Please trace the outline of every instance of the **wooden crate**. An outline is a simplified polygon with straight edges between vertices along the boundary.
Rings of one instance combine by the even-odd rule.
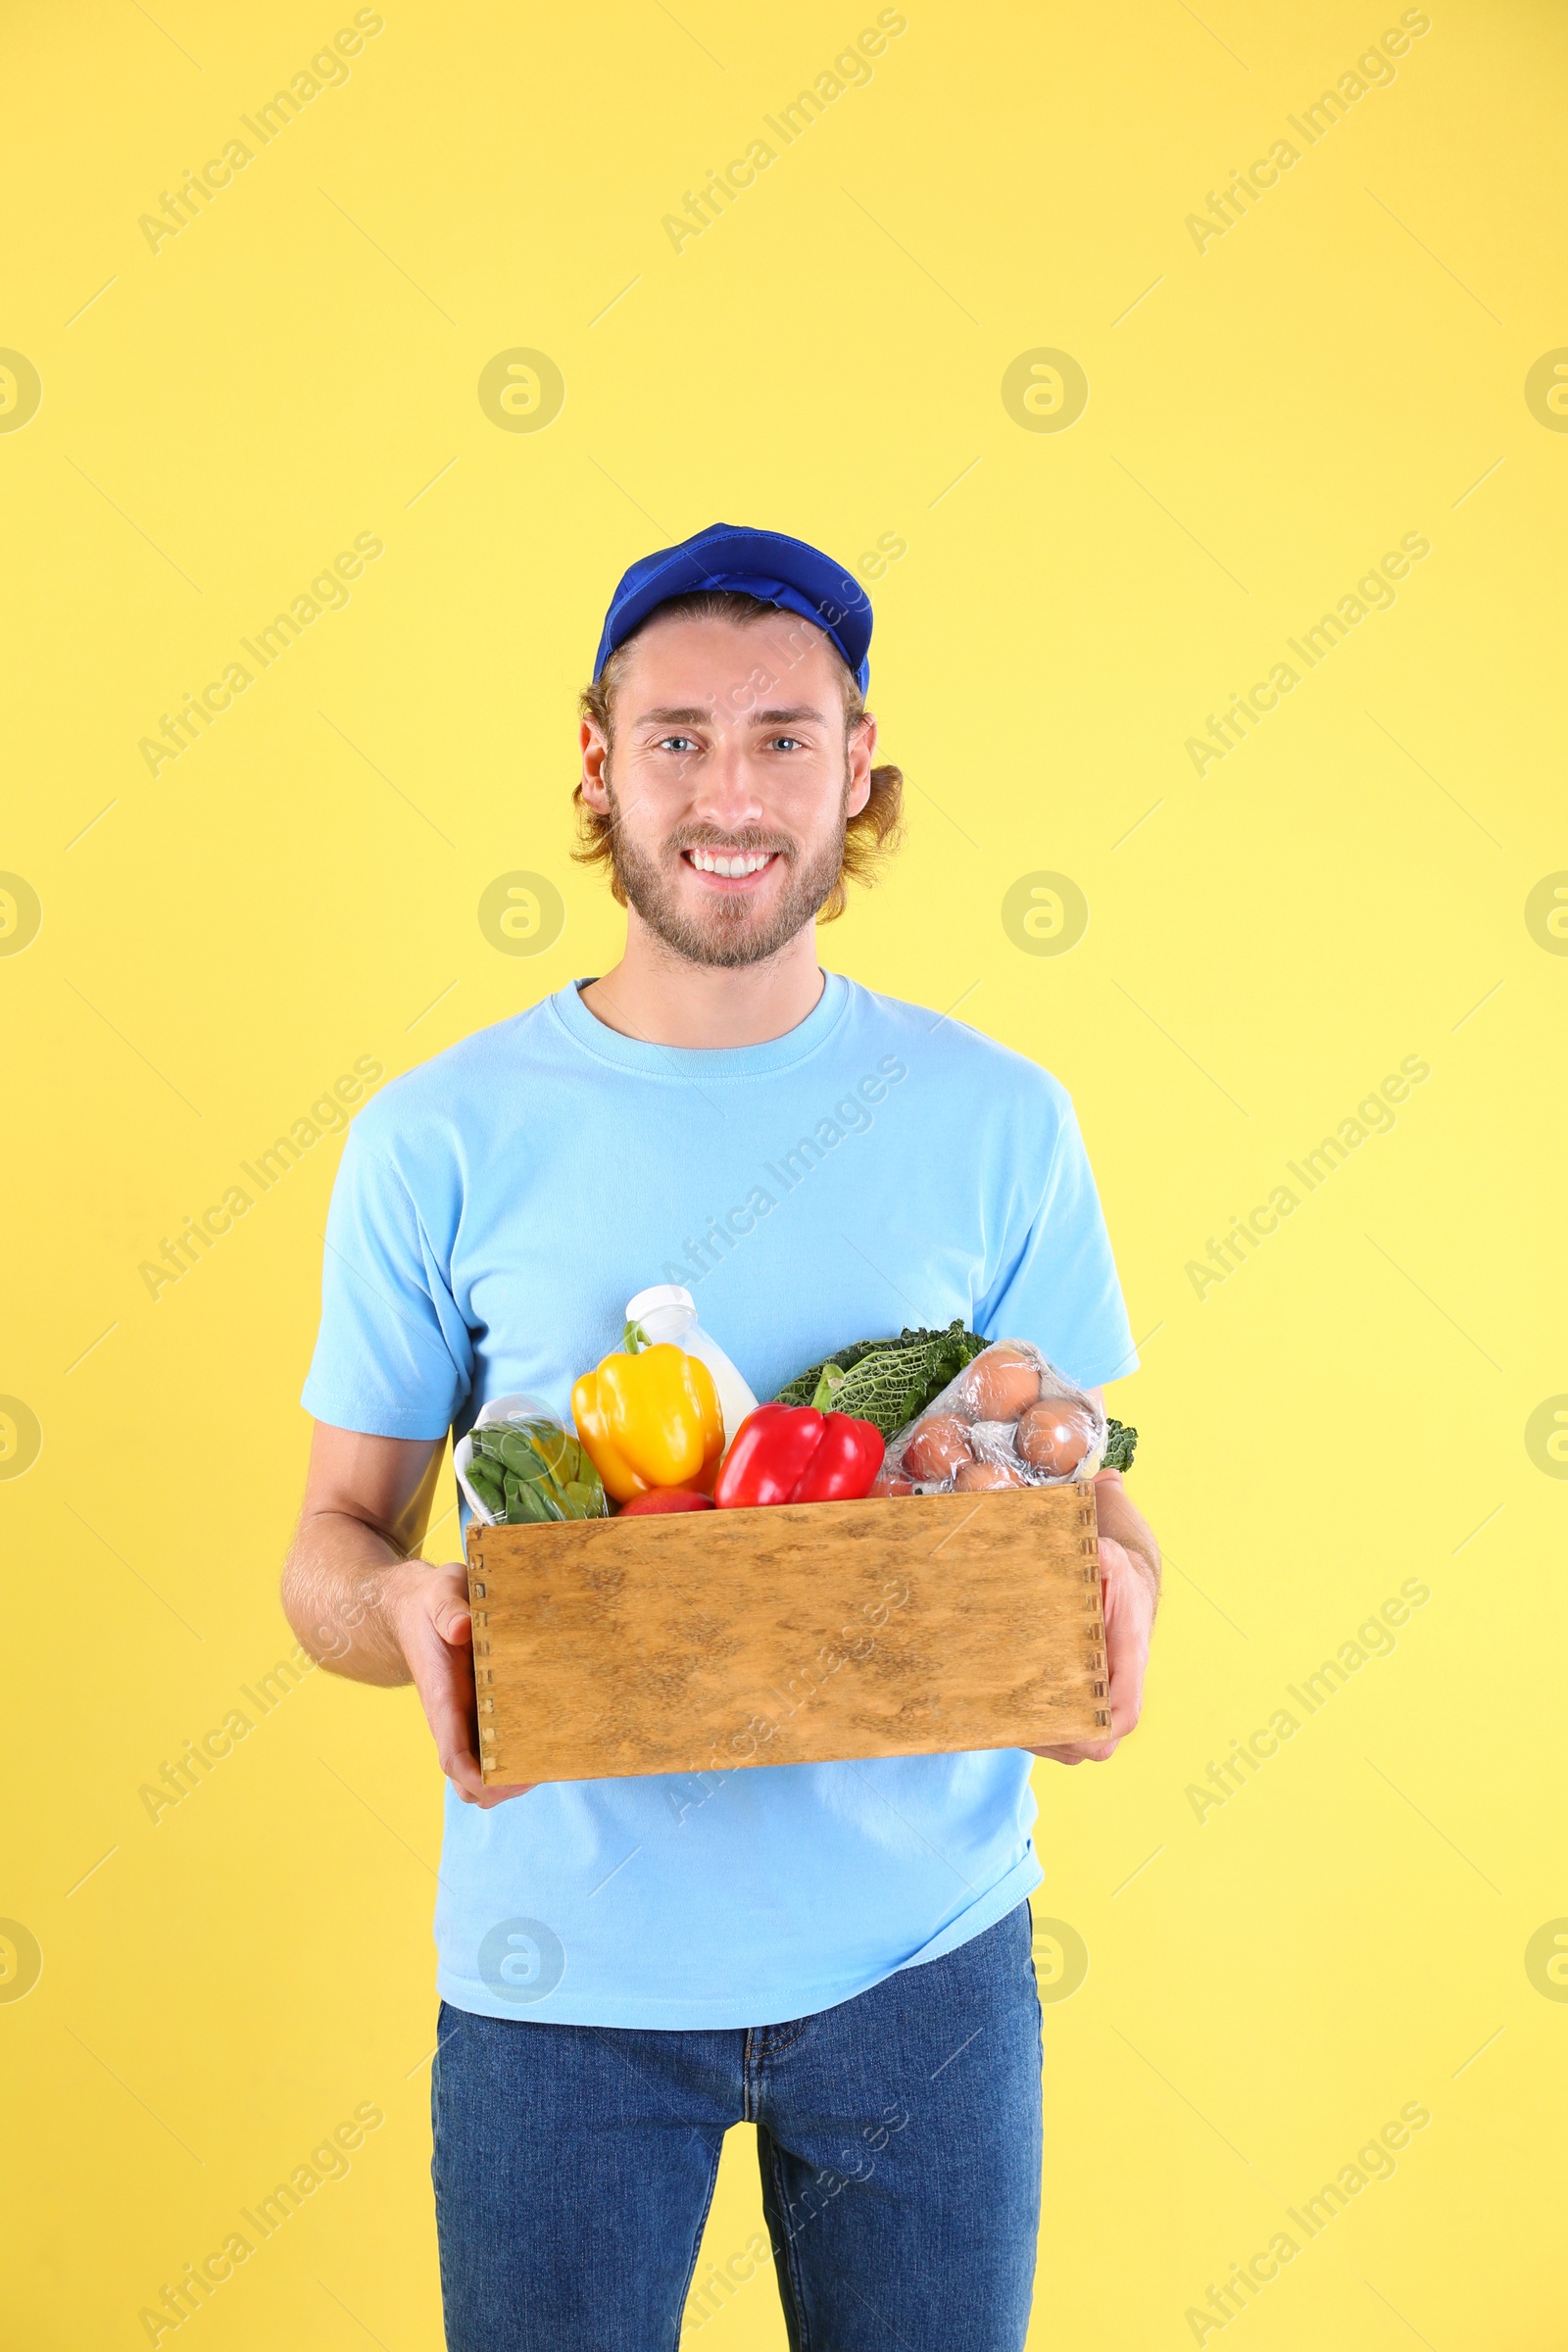
[[[1109,1724],[1094,1488],[1079,1486],[510,1527],[470,1524],[467,1535],[481,1760],[485,1782],[501,1785],[1058,1743],[1102,1736]]]

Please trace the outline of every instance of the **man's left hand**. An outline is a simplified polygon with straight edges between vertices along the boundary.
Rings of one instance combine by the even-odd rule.
[[[1139,1554],[1103,1535],[1099,1542],[1108,1676],[1110,1732],[1102,1739],[1036,1749],[1030,1752],[1063,1764],[1106,1760],[1139,1720],[1156,1595],[1154,1575]]]

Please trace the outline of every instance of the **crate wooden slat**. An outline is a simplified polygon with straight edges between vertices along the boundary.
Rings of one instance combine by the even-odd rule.
[[[1109,1723],[1094,1489],[1066,1487],[511,1527],[469,1526],[466,1540],[483,1778],[497,1785],[1049,1744],[1102,1736]]]

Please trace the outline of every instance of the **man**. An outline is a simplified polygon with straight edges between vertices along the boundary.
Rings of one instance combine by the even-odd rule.
[[[871,614],[864,594],[819,552],[779,534],[717,526],[631,567],[610,608],[581,725],[581,856],[607,866],[628,921],[621,961],[446,1052],[386,1089],[354,1122],[331,1204],[320,1337],[303,1399],[318,1422],[301,1526],[284,1578],[289,1620],[324,1665],[366,1682],[416,1684],[449,1784],[441,1883],[433,2168],[451,2352],[669,2352],[675,2343],[726,2128],[755,2120],[773,2260],[795,2352],[1016,2352],[1028,2324],[1041,2168],[1040,2014],[1030,1960],[1030,1756],[1015,1750],[486,1789],[478,1773],[465,1570],[417,1559],[444,1442],[496,1394],[529,1391],[566,1416],[571,1382],[618,1342],[626,1299],[654,1280],[680,1280],[760,1396],[842,1344],[919,1322],[1027,1339],[1093,1392],[1137,1363],[1087,1157],[1063,1088],[973,1030],[820,971],[812,933],[896,831],[901,774],[873,764],[878,725],[864,706]],[[1113,1474],[1099,1480],[1112,1735],[1046,1755],[1103,1760],[1136,1722],[1159,1574],[1155,1543]]]

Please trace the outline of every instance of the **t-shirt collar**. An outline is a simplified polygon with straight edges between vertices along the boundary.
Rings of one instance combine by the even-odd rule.
[[[841,974],[828,971],[819,1000],[805,1019],[776,1039],[741,1048],[698,1049],[670,1047],[627,1036],[600,1021],[582,1002],[580,992],[594,976],[572,981],[548,1000],[555,1015],[576,1044],[600,1060],[640,1075],[671,1077],[687,1083],[703,1078],[739,1079],[769,1076],[796,1065],[820,1050],[839,1025],[848,1008],[853,985]]]

